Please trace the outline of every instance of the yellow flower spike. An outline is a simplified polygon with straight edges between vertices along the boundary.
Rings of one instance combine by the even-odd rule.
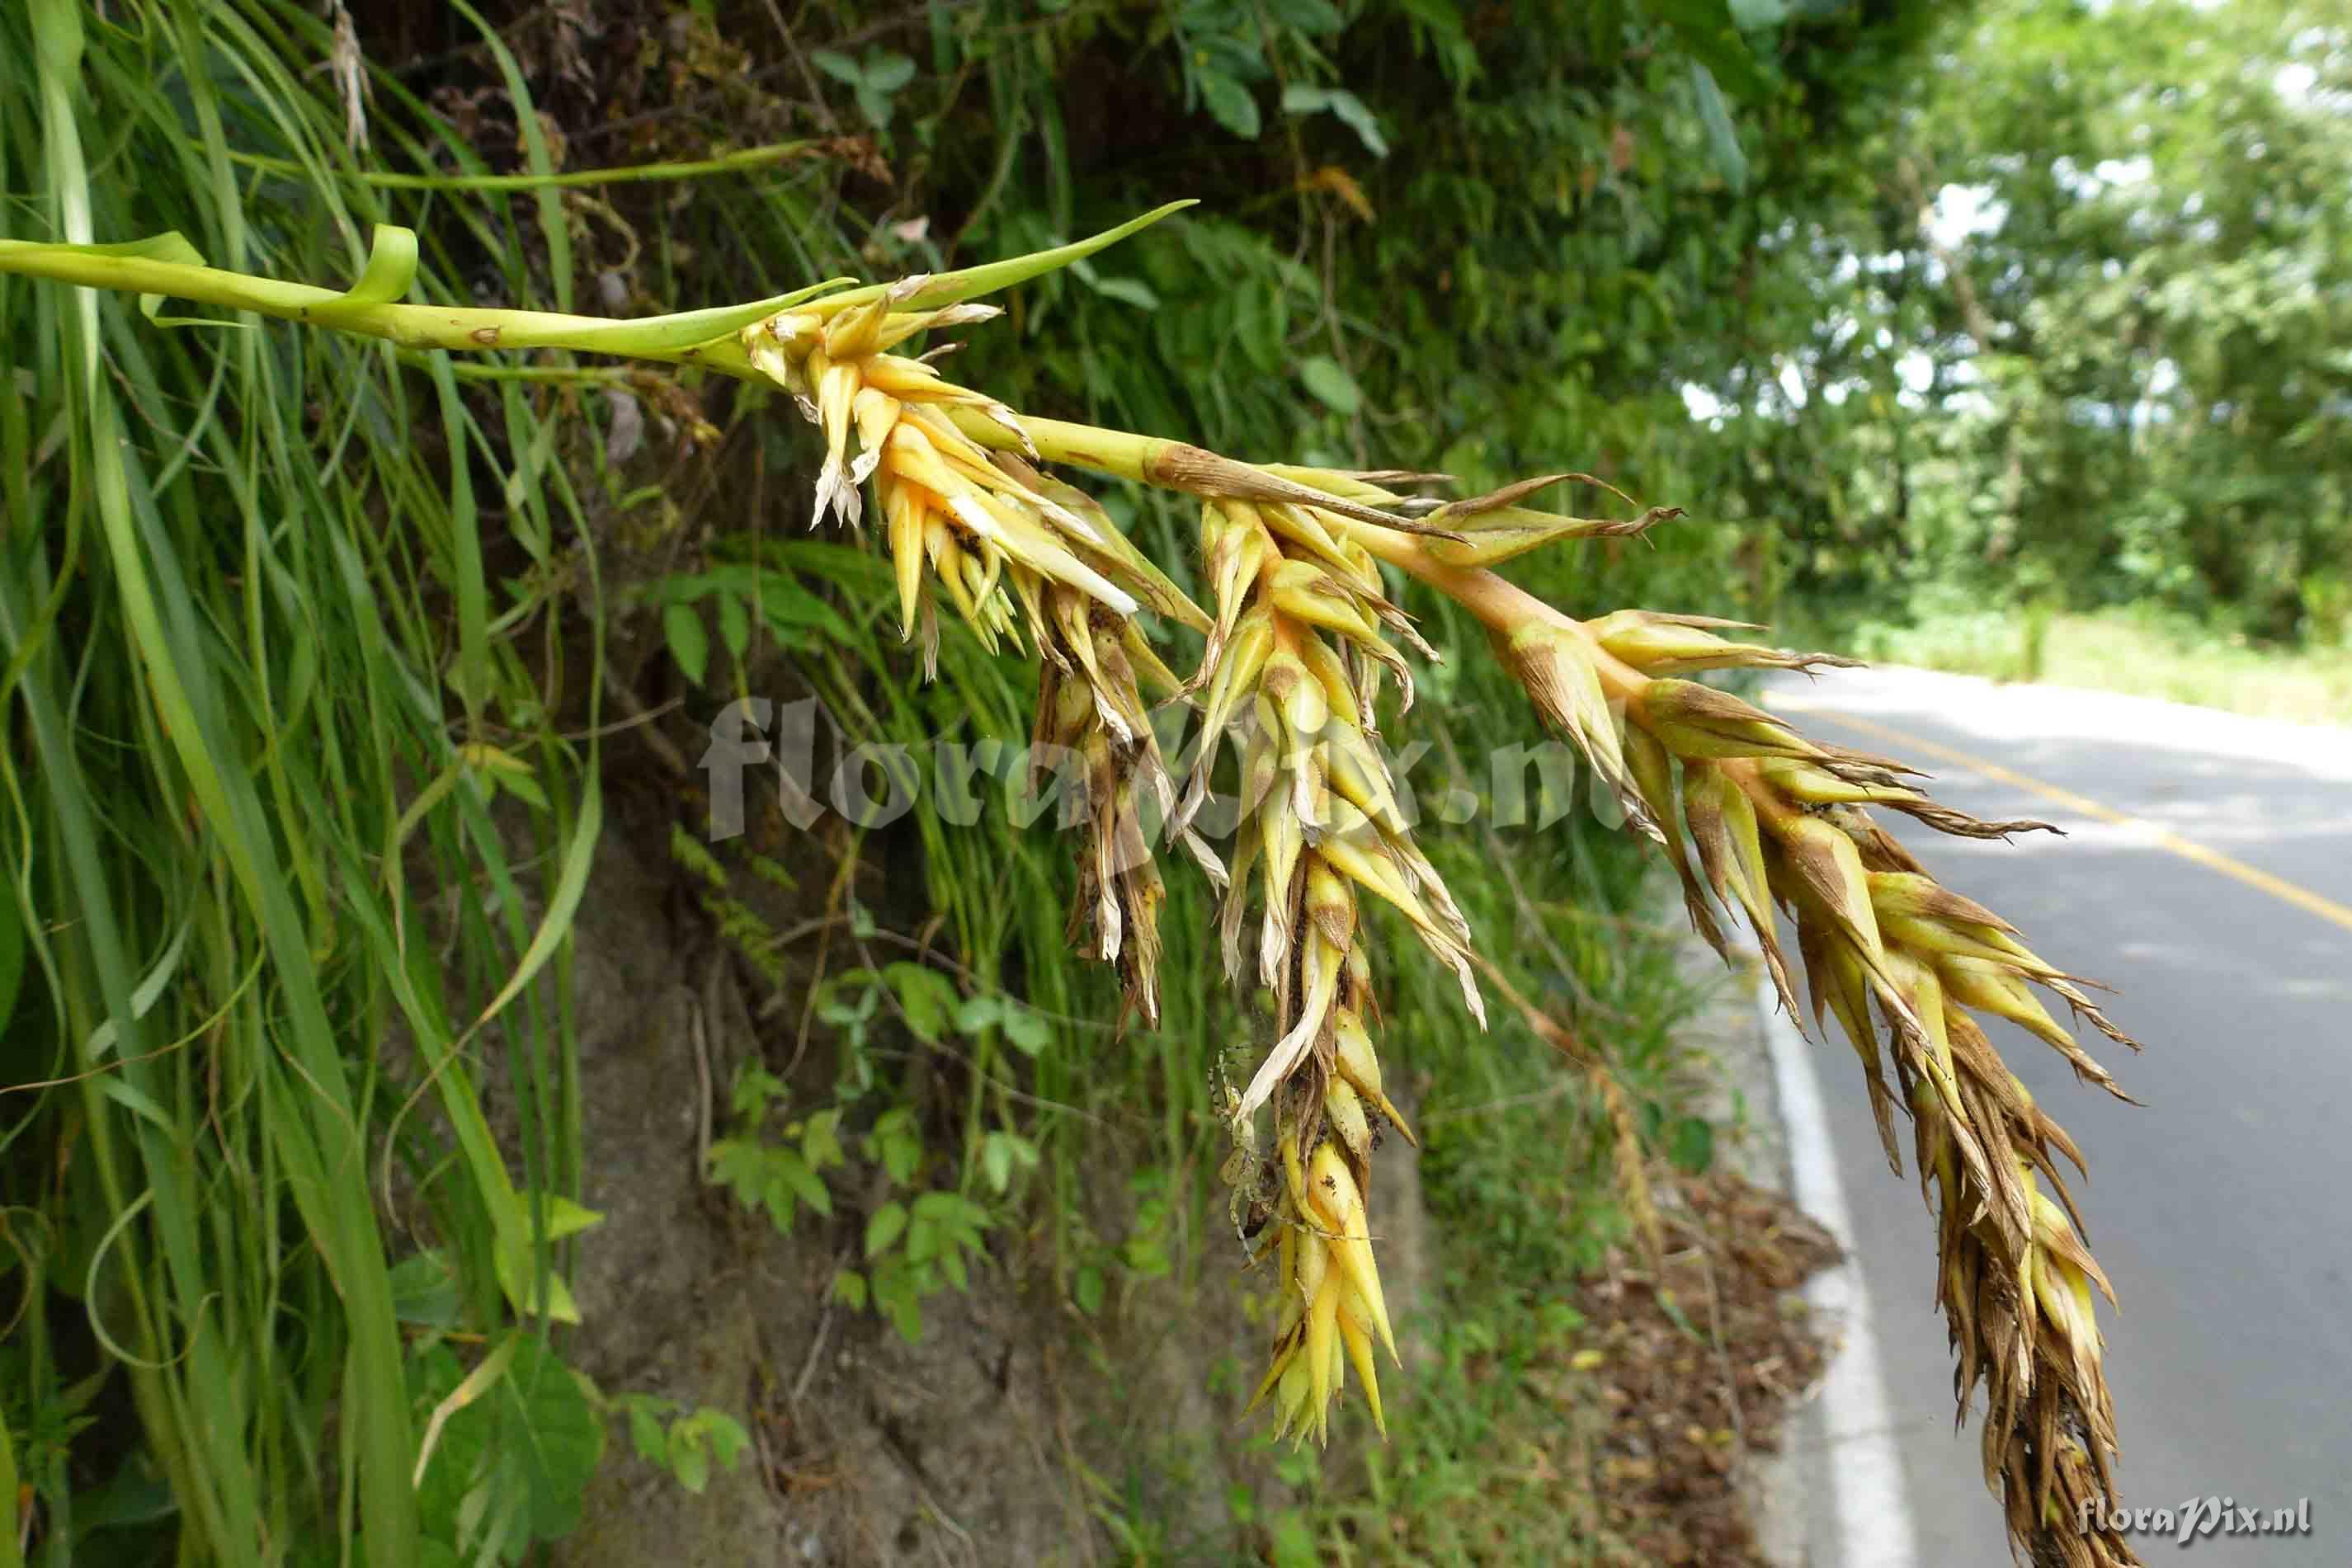
[[[1369,580],[1363,578],[1355,559],[1313,508],[1280,501],[1266,501],[1255,508],[1267,531],[1321,560],[1325,565],[1337,570],[1352,586],[1377,591],[1380,581],[1376,572]]]
[[[2077,1271],[2068,1269],[2045,1249],[2033,1251],[2031,1264],[2033,1298],[2046,1319],[2061,1333],[2083,1384],[2094,1382],[2098,1354],[2105,1342],[2097,1328],[2089,1281]]]
[[[1869,968],[1884,977],[1885,954],[1859,852],[1849,835],[1831,821],[1795,811],[1775,821],[1772,829],[1790,872],[1819,901],[1841,931],[1855,943]]]
[[[911,402],[936,400],[943,390],[952,393],[959,390],[945,382],[934,366],[914,360],[884,353],[867,355],[859,361],[866,383],[889,394]]]
[[[1903,1165],[1894,1124],[1895,1100],[1886,1082],[1877,1034],[1869,1013],[1870,982],[1863,963],[1852,946],[1815,923],[1800,925],[1800,949],[1808,985],[1811,1012],[1818,1028],[1822,1022],[1825,1005],[1864,1067],[1868,1095],[1883,1149],[1891,1169],[1899,1176]],[[1924,1185],[1927,1174],[1924,1164],[1920,1175]]]
[[[908,408],[886,437],[886,462],[898,477],[920,485],[944,500],[970,487],[943,463],[934,442]]]
[[[1406,1121],[1383,1091],[1381,1071],[1366,1028],[1354,1011],[1342,1009],[1335,1015],[1336,1069],[1338,1078],[1350,1085],[1360,1097],[1381,1112],[1409,1145],[1417,1147],[1417,1140]]]
[[[1244,699],[1255,699],[1259,675],[1275,646],[1275,632],[1269,612],[1254,609],[1238,621],[1226,643],[1218,664],[1207,682],[1207,695],[1202,706],[1202,729],[1206,744],[1221,743]],[[1203,755],[1202,769],[1213,762],[1213,751]]]
[[[1640,698],[1645,725],[1679,757],[1717,759],[1755,757],[1781,757],[1817,759],[1827,754],[1781,722],[1737,697],[1696,683],[1675,679],[1654,679],[1643,686]]]
[[[1277,1155],[1286,1195],[1296,1214],[1303,1217],[1308,1212],[1307,1192],[1307,1168],[1295,1130],[1286,1130],[1278,1139]]]
[[[2082,1281],[2085,1288],[2082,1298],[2087,1312],[2090,1305],[2088,1290],[2093,1287],[2113,1305],[2116,1301],[2110,1281],[2079,1238],[2065,1210],[2036,1186],[2030,1188],[2035,1243]],[[2031,1185],[2034,1177],[2029,1162],[2021,1171],[2021,1177]]]
[[[1211,657],[1231,632],[1255,591],[1263,568],[1274,553],[1274,546],[1248,503],[1212,500],[1203,504],[1202,529],[1205,574],[1216,604]]]
[[[1727,955],[1726,940],[1691,865],[1690,847],[1683,832],[1684,813],[1678,810],[1671,758],[1660,742],[1636,725],[1626,729],[1622,740],[1631,776],[1663,837],[1666,858],[1683,894],[1686,914],[1695,930],[1719,956]]]
[[[1292,646],[1296,632],[1276,619],[1276,644],[1259,675],[1258,688],[1261,695],[1260,719],[1282,741],[1281,763],[1286,768],[1299,768],[1307,754],[1319,740],[1330,710],[1321,685]]]
[[[1305,1059],[1328,1024],[1345,951],[1328,941],[1318,930],[1311,930],[1305,938],[1307,946],[1296,1023],[1274,1046],[1242,1096],[1234,1115],[1236,1120],[1245,1119],[1269,1100],[1276,1089]]]
[[[1378,1380],[1377,1370],[1367,1329],[1349,1309],[1350,1302],[1342,1301],[1338,1315],[1338,1327],[1347,1353],[1364,1387],[1364,1394],[1378,1431],[1384,1440],[1388,1437]]]
[[[1306,879],[1304,908],[1307,917],[1321,936],[1343,959],[1355,944],[1356,905],[1346,879],[1335,873],[1320,856],[1310,854],[1305,857]]]
[[[1714,634],[1717,631],[1760,631],[1755,624],[1705,616],[1667,614],[1640,610],[1623,610],[1585,624],[1607,651],[1648,675],[1668,676],[1721,668],[1762,668],[1808,670],[1817,667],[1858,667],[1860,662],[1823,653],[1800,653],[1753,644],[1728,642]]]
[[[1295,1221],[1308,1215],[1305,1207],[1291,1215],[1291,1228],[1298,1238],[1298,1249],[1291,1259],[1291,1274],[1283,1281],[1282,1319],[1287,1327],[1303,1322],[1331,1270],[1331,1249],[1316,1234],[1310,1219],[1303,1226]],[[1302,1164],[1300,1180],[1310,1180],[1311,1164]]]
[[[901,485],[884,487],[881,497],[899,606],[902,640],[912,639],[924,568],[924,508],[918,492]]]
[[[1892,914],[1965,927],[1980,927],[1989,936],[1994,933],[2014,935],[2016,927],[1979,904],[1948,889],[1925,873],[1904,872],[1872,872],[1869,878],[1872,901],[1883,915]]]
[[[950,512],[971,531],[1044,576],[1089,594],[1118,616],[1132,616],[1139,608],[1135,600],[1050,537],[1040,523],[1024,516],[1001,498],[970,487],[952,488],[943,493]],[[902,424],[892,440],[913,434]]]
[[[1730,846],[1738,863],[1745,889],[1745,906],[1765,927],[1771,925],[1769,872],[1763,850],[1760,826],[1753,801],[1736,783],[1714,768],[1703,770],[1722,786],[1719,803]]]
[[[1623,806],[1631,827],[1654,840],[1662,836],[1629,773],[1619,735],[1618,721],[1601,685],[1597,666],[1580,627],[1565,622],[1531,621],[1493,639],[1496,653],[1528,693],[1544,723],[1574,743]]]
[[[2060,1052],[2081,1079],[2096,1084],[2119,1098],[2135,1103],[2108,1071],[2084,1051],[2065,1028],[2058,1023],[2027,988],[2023,979],[2004,961],[1939,953],[1936,961],[1949,995],[1963,1005],[2017,1023]]]
[[[1369,726],[1362,695],[1345,658],[1321,637],[1298,638],[1295,650],[1322,685],[1328,707],[1335,717],[1360,731]]]
[[[1986,927],[1904,913],[1899,910],[1880,916],[1880,926],[1892,939],[1935,954],[1979,959],[2044,980],[2067,978],[2063,973]]]
[[[1338,1333],[1339,1301],[1344,1283],[1336,1270],[1328,1270],[1312,1296],[1303,1352],[1309,1375],[1309,1388],[1318,1446],[1327,1440],[1328,1408],[1335,1392],[1332,1364],[1341,1352]]]
[[[1786,977],[1778,965],[1768,879],[1753,807],[1738,786],[1712,766],[1696,761],[1685,765],[1682,781],[1684,817],[1707,882],[1725,908],[1741,910],[1775,963],[1775,976],[1785,1000],[1788,990]],[[1629,744],[1635,730],[1628,729]]]
[[[1305,623],[1339,635],[1373,659],[1397,677],[1405,695],[1404,706],[1411,707],[1411,669],[1381,635],[1354,591],[1323,567],[1308,561],[1284,560],[1264,578],[1267,597],[1276,610]]]
[[[1389,783],[1386,768],[1361,732],[1351,726],[1336,725],[1323,752],[1328,779],[1333,790],[1364,815],[1385,835],[1402,839],[1410,831]]]
[[[1243,1412],[1244,1418],[1249,1416],[1277,1389],[1291,1364],[1291,1357],[1278,1338],[1275,1352],[1270,1354],[1268,1367]],[[1274,1435],[1278,1438],[1285,1424],[1280,1419],[1280,1407],[1277,1402],[1277,1425]]]
[[[891,298],[898,286],[864,303],[850,307],[827,319],[819,331],[819,340],[824,352],[835,362],[873,353],[878,345],[879,330],[890,312]]]
[[[1378,634],[1359,606],[1355,588],[1337,576],[1328,564],[1307,559],[1280,559],[1263,576],[1263,588],[1276,608],[1311,624],[1358,640],[1375,638]]]
[[[926,522],[925,541],[934,577],[947,591],[961,618],[992,645],[992,633],[984,624],[978,603],[971,598],[965,576],[966,553],[947,524],[934,515]]]
[[[1147,607],[1204,636],[1212,632],[1214,623],[1147,554],[1139,550],[1091,496],[1038,470],[1008,452],[991,453],[989,461],[999,475],[998,484],[1009,478],[1019,493],[1101,555],[1126,586],[1139,594]],[[1179,685],[1171,687],[1171,695],[1192,688]]]
[[[828,367],[816,385],[817,417],[826,443],[826,453],[816,485],[813,519],[821,519],[833,513],[853,527],[861,520],[862,500],[848,475],[847,441],[852,426],[852,406],[861,383],[855,365],[835,364]]]
[[[806,353],[810,345],[820,338],[824,322],[820,316],[803,311],[785,311],[772,317],[754,328],[746,329],[746,335],[760,334],[788,354],[801,355]]]
[[[1279,1419],[1274,1436],[1278,1439],[1286,1435],[1292,1437],[1294,1448],[1304,1445],[1312,1407],[1311,1373],[1302,1346],[1289,1355],[1276,1395]]]
[[[1327,1234],[1332,1254],[1363,1304],[1367,1322],[1396,1364],[1401,1366],[1370,1245],[1362,1200],[1344,1159],[1331,1142],[1320,1143],[1307,1174],[1307,1212]]]
[[[1327,1127],[1337,1138],[1343,1147],[1359,1161],[1369,1161],[1372,1146],[1372,1131],[1361,1099],[1342,1076],[1334,1076],[1327,1085],[1322,1107]]]
[[[919,333],[984,322],[1003,315],[1002,308],[977,302],[968,302],[936,310],[891,313],[884,319],[875,332],[870,352],[886,352]]]
[[[1903,805],[1927,801],[1922,791],[1899,784],[1863,784],[1843,779],[1812,762],[1780,757],[1759,758],[1758,773],[1783,795],[1811,804],[1835,804],[1840,803]]]
[[[1171,697],[1183,690],[1183,681],[1162,660],[1138,626],[1129,622],[1119,629],[1120,646],[1140,683]]]
[[[740,337],[750,364],[762,376],[800,401],[805,401],[804,382],[798,368],[775,342],[757,329],[749,329]]]
[[[874,473],[885,451],[887,436],[898,422],[902,405],[895,399],[870,387],[861,386],[852,400],[851,412],[861,452],[849,469],[849,481],[853,486],[864,484]]]
[[[1261,930],[1259,966],[1262,984],[1277,987],[1289,959],[1293,936],[1293,880],[1305,842],[1305,830],[1283,796],[1278,800],[1270,796],[1266,807],[1259,812],[1261,875],[1265,907]]]
[[[979,549],[966,551],[962,559],[966,583],[975,603],[987,607],[1000,580],[1005,558],[1003,550],[983,540]]]
[[[1922,1023],[1924,1038],[1931,1049],[1932,1073],[1940,1092],[1947,1090],[1947,1110],[1957,1117],[1966,1114],[1959,1103],[1951,1041],[1945,1016],[1944,994],[1934,967],[1898,949],[1886,954],[1885,966],[1895,987],[1910,1003]]]
[[[1316,852],[1353,881],[1379,895],[1404,914],[1433,954],[1453,969],[1473,1019],[1484,1028],[1485,1013],[1470,959],[1470,945],[1461,928],[1459,913],[1433,874],[1423,883],[1433,899],[1427,903],[1398,870],[1396,847],[1382,844],[1367,821],[1359,823],[1360,831],[1337,831],[1324,834],[1317,841]]]
[[[948,468],[971,486],[984,490],[1017,489],[1008,476],[995,467],[987,450],[975,443],[934,404],[910,400],[905,403],[902,417],[920,431]]]

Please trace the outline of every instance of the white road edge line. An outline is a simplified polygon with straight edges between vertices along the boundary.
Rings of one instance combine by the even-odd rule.
[[[1799,1207],[1831,1231],[1848,1254],[1845,1262],[1813,1276],[1804,1294],[1814,1313],[1843,1329],[1842,1344],[1830,1359],[1820,1394],[1825,1433],[1825,1466],[1832,1498],[1839,1560],[1843,1568],[1917,1568],[1916,1540],[1866,1287],[1810,1044],[1779,1006],[1758,954],[1751,953],[1759,979],[1754,1004],[1768,1049],[1789,1150],[1793,1195]]]

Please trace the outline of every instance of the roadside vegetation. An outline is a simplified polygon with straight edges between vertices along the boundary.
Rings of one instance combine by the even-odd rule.
[[[2049,5],[2002,0],[1959,13],[1922,56],[1906,108],[1868,162],[1874,177],[1842,211],[1816,212],[1803,238],[1826,262],[1804,285],[1814,302],[1811,341],[1758,364],[1741,385],[1693,398],[1713,426],[1748,447],[1748,513],[1788,540],[1778,602],[1822,625],[1840,650],[2017,678],[2045,678],[2321,722],[2352,721],[2342,674],[2352,637],[2352,491],[2346,487],[2345,343],[2352,338],[2352,302],[2337,282],[2352,266],[2352,140],[2345,132],[2352,46],[2340,17],[2293,0],[2232,5]]]
[[[2176,612],[2126,607],[2084,612],[2028,606],[2020,611],[1927,615],[1909,625],[1864,624],[1847,632],[1849,648],[1870,661],[1916,665],[2007,682],[2034,682],[2127,694],[2298,723],[2340,726],[2352,723],[2352,648],[2315,643],[2298,647],[2221,632]]]

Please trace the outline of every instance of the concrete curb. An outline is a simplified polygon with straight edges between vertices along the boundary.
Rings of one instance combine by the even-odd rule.
[[[1806,1559],[1826,1568],[1917,1568],[1916,1543],[1868,1292],[1859,1260],[1853,1256],[1854,1236],[1810,1043],[1779,1005],[1769,986],[1759,984],[1755,999],[1758,1023],[1771,1062],[1773,1087],[1786,1146],[1791,1195],[1798,1206],[1831,1232],[1848,1254],[1847,1260],[1817,1275],[1808,1283],[1805,1299],[1824,1322],[1843,1331],[1807,1423],[1818,1416],[1820,1445],[1804,1444],[1800,1451],[1818,1456],[1811,1469],[1829,1494],[1832,1557],[1809,1550]],[[1760,975],[1761,955],[1751,955]]]
[[[1777,1568],[1920,1568],[1916,1532],[1893,1424],[1872,1304],[1853,1253],[1854,1232],[1831,1138],[1821,1078],[1808,1040],[1779,1009],[1759,953],[1734,949],[1735,975],[1696,1025],[1721,1062],[1725,1089],[1748,1109],[1743,1136],[1724,1151],[1729,1166],[1751,1183],[1783,1193],[1846,1248],[1849,1260],[1813,1278],[1803,1295],[1832,1347],[1827,1373],[1789,1417],[1780,1451],[1750,1454],[1741,1484],[1761,1554]],[[1698,982],[1721,987],[1721,960],[1693,938],[1685,969]],[[1736,1113],[1726,1103],[1707,1108],[1720,1121]]]

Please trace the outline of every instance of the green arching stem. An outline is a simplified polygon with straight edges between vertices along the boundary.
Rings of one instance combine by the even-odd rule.
[[[661,162],[551,173],[470,174],[428,174],[365,170],[328,170],[331,175],[350,182],[381,188],[453,192],[504,192],[698,178],[765,166],[798,156],[821,152],[826,143],[807,139],[746,149],[706,160]],[[294,160],[233,151],[226,154],[232,162],[276,172],[307,177],[319,172]]]
[[[822,316],[882,298],[894,285],[869,285],[815,298],[849,282],[840,278],[746,304],[635,319],[614,319],[543,311],[401,303],[413,275],[415,243],[413,232],[381,225],[362,282],[348,293],[216,268],[186,258],[195,253],[175,235],[128,246],[96,246],[0,239],[0,271],[112,291],[194,300],[389,340],[407,349],[477,352],[498,350],[554,349],[701,366],[744,380],[760,380],[735,335],[740,329],[797,306]],[[932,277],[898,302],[908,310],[940,308],[1003,288],[1076,261],[1192,204],[1177,201],[1074,245]]]
[[[362,298],[331,289],[152,256],[36,242],[0,239],[0,270],[95,288],[194,300],[389,340],[409,349],[475,352],[500,349],[562,349],[666,361],[702,363],[747,379],[753,374],[731,334],[740,327],[802,302],[831,283],[747,305],[630,320],[492,308],[426,306]]]

